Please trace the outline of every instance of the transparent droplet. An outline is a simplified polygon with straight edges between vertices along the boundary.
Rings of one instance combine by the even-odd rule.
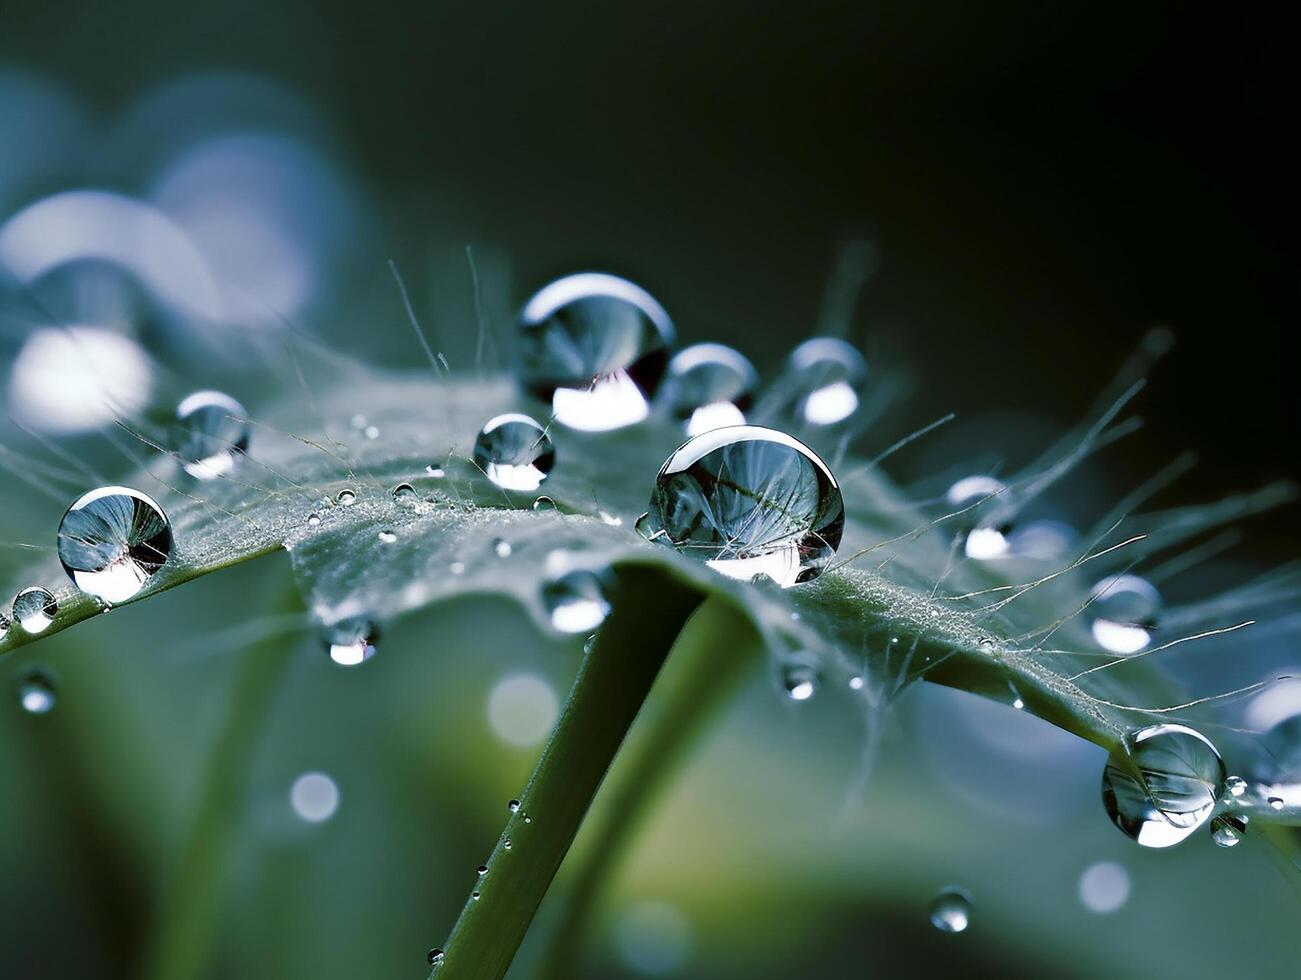
[[[378,532],[378,539],[381,543],[390,544],[394,543],[399,539],[395,532],[386,529]]]
[[[392,494],[395,503],[404,506],[414,506],[418,503],[419,499],[418,495],[410,483],[403,483],[398,485],[393,489]]]
[[[1140,652],[1149,645],[1161,607],[1161,596],[1147,580],[1132,574],[1107,576],[1095,585],[1087,612],[1091,617],[1091,631],[1095,641],[1105,650],[1118,655],[1130,655]]]
[[[1247,787],[1247,783],[1245,779],[1239,776],[1231,775],[1225,781],[1225,789],[1229,796],[1235,798],[1239,798],[1243,796]]]
[[[427,475],[433,478],[443,478],[445,475],[445,470],[441,467],[431,464],[426,467],[425,471]]]
[[[810,700],[817,691],[819,680],[818,673],[810,666],[797,664],[785,667],[782,672],[782,683],[787,696],[790,700],[800,702]]]
[[[537,511],[557,511],[558,508],[554,500],[550,496],[543,495],[536,498],[532,505],[532,510]]]
[[[1007,537],[1009,553],[1017,557],[1045,561],[1056,561],[1068,558],[1078,546],[1079,534],[1076,529],[1063,522],[1049,519],[1039,519],[1016,527]]]
[[[827,337],[814,337],[800,344],[788,357],[787,374],[794,396],[793,407],[796,417],[806,424],[818,426],[836,425],[850,418],[858,408],[867,376],[867,362],[855,348],[843,340]]]
[[[1227,848],[1236,846],[1242,839],[1246,832],[1248,820],[1246,816],[1222,814],[1213,818],[1211,822],[1212,839],[1216,845]]]
[[[427,956],[427,962],[432,966],[440,966],[444,960],[445,954],[441,949],[433,948],[428,951]]]
[[[674,418],[683,423],[690,437],[724,426],[744,424],[753,403],[758,380],[756,371],[747,358],[732,348],[716,343],[702,343],[683,349],[670,360],[661,396]]]
[[[1272,796],[1267,799],[1268,806],[1277,811],[1281,811],[1285,805],[1285,801],[1280,797]]]
[[[1293,713],[1272,724],[1260,740],[1261,753],[1252,765],[1253,782],[1261,784],[1261,792],[1267,793],[1267,802],[1277,810],[1286,805],[1301,806],[1301,713]]]
[[[948,512],[954,515],[944,522],[962,543],[966,557],[978,560],[986,560],[1008,556],[1011,550],[1010,509],[1008,503],[1006,485],[993,477],[978,475],[959,479],[947,491],[945,500]]]
[[[339,491],[336,497],[336,502],[341,505],[346,506],[352,505],[356,500],[356,493],[351,489],[346,488]]]
[[[39,669],[33,669],[24,673],[19,680],[17,691],[20,706],[25,713],[38,715],[52,711],[56,705],[57,695],[55,684],[50,675]]]
[[[367,439],[372,440],[378,439],[380,432],[379,428],[373,425],[369,425],[364,430],[364,434]]]
[[[1112,861],[1102,861],[1092,865],[1081,874],[1077,888],[1081,903],[1091,912],[1098,914],[1108,914],[1116,911],[1125,905],[1130,895],[1131,885],[1129,873],[1122,865]]]
[[[58,530],[57,551],[66,573],[82,591],[111,603],[123,602],[135,596],[165,564],[173,548],[173,539],[169,521],[162,509],[152,498],[131,488],[112,486],[89,491],[73,503],[62,519]]]
[[[519,800],[513,799],[508,802],[508,810],[512,813],[517,813],[520,808],[520,804]]]
[[[850,689],[855,691],[862,690],[865,686],[865,678],[861,675],[852,675],[848,682]]]
[[[513,847],[512,842],[510,838],[506,838],[503,842],[504,849],[509,850]]]
[[[488,871],[488,867],[485,865],[480,865],[476,870],[478,875],[482,877],[486,875]]]
[[[356,666],[376,655],[379,636],[379,628],[375,621],[365,616],[348,617],[323,630],[323,643],[328,654],[335,663],[344,666]]]
[[[38,587],[29,587],[19,592],[13,600],[12,612],[14,620],[29,634],[39,634],[49,627],[57,616],[58,606],[56,599],[49,590]]]
[[[498,538],[493,541],[493,551],[499,557],[504,558],[509,557],[512,553],[512,548],[511,544],[503,539]]]
[[[321,519],[318,514],[313,513],[308,516],[307,520],[307,524],[314,527],[320,525]]]
[[[312,823],[319,823],[330,819],[337,810],[340,799],[339,787],[330,776],[321,772],[308,772],[298,776],[291,787],[290,798],[292,809],[303,820]]]
[[[964,890],[957,888],[946,888],[935,897],[930,908],[930,921],[935,928],[945,933],[961,933],[969,927],[972,905],[971,898]]]
[[[571,558],[564,552],[552,552],[547,561],[549,577],[542,584],[541,597],[553,627],[563,633],[576,634],[592,632],[602,624],[610,611],[605,572],[588,568],[571,567]]]
[[[491,419],[478,434],[473,455],[474,461],[496,485],[508,490],[535,491],[548,476],[555,462],[555,453],[551,438],[540,424],[529,416],[516,413],[507,413]]]
[[[1146,727],[1126,737],[1123,744],[1111,753],[1102,778],[1102,796],[1108,815],[1120,830],[1145,847],[1169,847],[1185,839],[1209,818],[1220,795],[1226,775],[1222,759],[1212,743],[1195,730],[1176,724],[1163,724]]]
[[[551,404],[555,419],[567,427],[590,431],[611,430],[638,422],[649,415],[649,404],[663,376],[675,332],[667,313],[654,298],[635,284],[611,275],[584,272],[557,280],[537,292],[525,306],[520,316],[521,382],[530,393]]]
[[[181,401],[177,407],[175,423],[178,433],[175,449],[187,474],[201,480],[215,479],[231,471],[248,448],[250,433],[247,410],[236,400],[221,392],[202,390],[193,393]]]
[[[650,499],[649,539],[669,543],[682,553],[730,577],[749,581],[763,573],[783,587],[813,579],[825,569],[840,543],[844,522],[843,502],[837,482],[826,464],[802,443],[779,431],[753,426],[737,426],[715,430],[693,438],[672,454],[661,469]]]
[[[471,900],[478,901],[482,893],[476,890],[471,893]]]

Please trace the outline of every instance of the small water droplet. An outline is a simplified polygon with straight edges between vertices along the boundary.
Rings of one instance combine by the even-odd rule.
[[[478,901],[480,897],[480,892],[476,890],[471,893],[471,899],[474,901]]]
[[[512,813],[517,813],[520,808],[520,804],[519,800],[513,799],[508,802],[508,810]]]
[[[383,543],[388,544],[394,543],[399,539],[396,533],[390,530],[385,529],[378,532],[378,540]]]
[[[1225,781],[1225,789],[1231,798],[1239,798],[1243,796],[1247,788],[1247,783],[1245,779],[1236,775],[1230,775]]]
[[[323,630],[323,644],[332,661],[342,666],[356,666],[376,655],[379,636],[379,628],[375,621],[365,616],[357,616],[344,619]]]
[[[555,501],[550,496],[542,495],[536,498],[532,505],[532,509],[537,512],[554,511],[558,511],[558,507]]]
[[[454,575],[461,575],[465,572],[466,568],[465,564],[460,561],[452,561],[449,566],[449,572]]]
[[[536,293],[525,306],[520,316],[521,382],[531,394],[551,404],[555,419],[567,427],[590,431],[611,430],[639,422],[649,415],[650,400],[663,377],[675,331],[667,314],[657,301],[634,283],[606,274],[583,273],[556,280]]]
[[[865,685],[865,678],[861,675],[853,675],[849,681],[849,686],[851,690],[862,690]]]
[[[1094,586],[1087,612],[1091,617],[1091,631],[1095,641],[1105,650],[1118,655],[1130,655],[1140,652],[1149,645],[1161,607],[1161,596],[1147,580],[1133,574],[1121,574],[1105,577]]]
[[[547,478],[555,463],[555,452],[551,438],[540,424],[529,416],[517,413],[508,413],[495,417],[487,422],[477,437],[473,454],[474,461],[494,484],[507,490],[526,491],[536,490]]]
[[[815,670],[807,665],[798,664],[786,666],[782,673],[782,684],[789,700],[800,702],[809,700],[813,697],[817,690],[819,678]]]
[[[404,506],[414,506],[418,503],[419,499],[418,495],[412,485],[408,483],[402,483],[393,488],[392,495],[395,503]]]
[[[503,539],[498,538],[493,541],[493,548],[494,552],[498,557],[505,558],[510,556],[513,550],[511,544]]]
[[[314,527],[320,525],[321,519],[318,514],[313,513],[308,516],[307,520],[307,524]]]
[[[504,849],[509,850],[512,848],[512,842],[510,838],[506,838],[503,843]]]
[[[36,715],[45,714],[53,710],[56,705],[57,696],[55,684],[51,676],[42,669],[30,669],[21,676],[17,688],[20,707],[27,713]]]
[[[427,962],[432,966],[440,966],[444,960],[445,956],[444,952],[440,949],[436,948],[431,948],[427,954]]]
[[[38,587],[29,587],[19,592],[13,600],[12,612],[14,620],[29,634],[39,634],[49,627],[57,616],[58,606],[56,599],[49,590]]]
[[[351,506],[356,500],[356,493],[351,489],[344,489],[339,491],[336,497],[337,503],[344,506]]]
[[[175,449],[187,474],[201,480],[215,479],[231,471],[248,449],[250,434],[247,410],[236,400],[221,392],[206,390],[192,393],[178,404],[175,423],[178,433]]]
[[[815,578],[826,568],[840,543],[845,519],[841,492],[828,466],[808,448],[785,433],[754,426],[739,426],[716,430],[693,438],[671,455],[660,470],[650,501],[650,524],[657,526],[656,537],[727,576],[748,581],[763,573],[785,588]]]
[[[867,377],[867,363],[861,354],[848,343],[837,338],[815,337],[800,344],[788,357],[785,382],[794,394],[792,409],[796,417],[806,424],[817,426],[836,425],[849,419],[858,409]]]
[[[610,610],[605,578],[608,573],[583,567],[572,567],[572,558],[565,552],[554,552],[547,557],[548,576],[541,589],[541,597],[553,627],[560,632],[572,634],[588,633],[598,628],[604,621]]]
[[[745,424],[747,413],[752,406],[758,381],[757,373],[747,358],[732,348],[716,343],[701,343],[682,349],[670,360],[662,396],[674,418],[684,424],[688,435],[693,436],[725,426]]]
[[[167,561],[173,548],[173,538],[169,521],[161,507],[147,495],[128,487],[110,486],[90,491],[76,500],[64,515],[58,530],[57,551],[65,571],[81,591],[111,603],[123,602],[138,594]]]
[[[1145,847],[1169,847],[1185,839],[1209,818],[1222,789],[1226,774],[1222,759],[1212,743],[1195,730],[1174,723],[1146,727],[1127,736],[1123,744],[1112,752],[1103,774],[1102,795],[1108,815],[1121,831]]]
[[[956,515],[945,521],[945,525],[953,530],[967,557],[977,560],[988,560],[1007,556],[1010,551],[1011,516],[1006,485],[993,477],[978,475],[959,479],[947,491],[945,500],[949,513]]]
[[[291,787],[290,796],[291,806],[296,814],[303,820],[310,823],[321,823],[331,818],[337,810],[340,800],[339,788],[334,780],[327,774],[320,772],[308,772],[298,776]]]
[[[1221,814],[1213,818],[1211,822],[1212,839],[1216,845],[1227,848],[1236,846],[1246,833],[1248,818],[1244,816]]]
[[[943,890],[935,897],[930,908],[930,921],[937,930],[947,933],[961,933],[969,927],[972,908],[971,897],[962,889],[949,887]]]
[[[1272,796],[1267,799],[1268,805],[1274,810],[1279,811],[1283,809],[1285,804],[1283,798]]]
[[[369,425],[364,430],[365,437],[369,440],[374,440],[378,439],[380,432],[379,428],[374,425]]]
[[[532,824],[532,817],[528,815],[524,815],[524,824]]]
[[[442,467],[431,464],[424,469],[427,475],[433,478],[443,478],[445,475],[445,471]]]
[[[488,871],[488,867],[485,865],[480,865],[477,869],[477,874],[481,877],[485,876]]]
[[[1025,705],[1023,699],[1018,696],[1014,698],[1012,702],[1012,706],[1017,710],[1023,710]]]

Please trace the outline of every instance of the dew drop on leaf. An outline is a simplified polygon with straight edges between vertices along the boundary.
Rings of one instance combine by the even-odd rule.
[[[800,702],[809,700],[813,697],[817,690],[819,679],[817,673],[811,666],[799,664],[787,666],[782,672],[782,684],[787,696],[790,700]]]
[[[445,470],[441,467],[430,464],[426,467],[425,471],[427,475],[433,478],[443,478],[445,475]]]
[[[510,838],[504,838],[503,845],[504,849],[509,850],[513,847],[512,842]]]
[[[552,440],[543,427],[531,417],[516,412],[497,416],[486,423],[476,439],[473,456],[474,461],[494,484],[507,490],[526,491],[536,490],[547,478],[556,461]]]
[[[1131,733],[1109,758],[1102,779],[1102,798],[1109,817],[1122,832],[1145,847],[1168,847],[1183,841],[1209,818],[1222,791],[1226,774],[1222,758],[1212,743],[1195,730],[1178,724],[1159,724]]]
[[[38,587],[29,587],[19,592],[13,600],[12,609],[13,618],[27,633],[35,635],[41,633],[51,625],[57,615],[58,605],[54,595],[46,589]]]
[[[547,559],[548,576],[541,588],[541,596],[552,626],[558,631],[571,634],[588,633],[598,628],[609,614],[610,605],[606,592],[605,572],[581,567],[572,567],[572,560],[566,552],[552,552]]]
[[[649,413],[650,402],[664,374],[675,332],[666,311],[649,293],[627,280],[600,273],[582,273],[558,279],[537,292],[525,305],[519,320],[522,385],[527,391],[551,405],[555,419],[567,427],[589,431],[613,430],[644,420]]]
[[[930,908],[930,921],[937,930],[948,933],[961,933],[969,927],[972,904],[970,897],[964,890],[957,888],[946,888],[935,897]]]
[[[1130,655],[1140,652],[1149,645],[1161,606],[1161,598],[1154,586],[1145,579],[1131,574],[1107,576],[1095,585],[1087,611],[1091,618],[1090,628],[1094,639],[1104,650],[1119,655]]]
[[[1222,814],[1213,818],[1211,822],[1211,832],[1214,843],[1218,846],[1228,848],[1236,846],[1242,839],[1246,832],[1248,819],[1244,816]]]
[[[748,359],[731,347],[715,343],[701,343],[683,349],[670,360],[661,396],[673,417],[684,425],[687,435],[694,436],[724,426],[745,424],[747,412],[751,409],[758,380],[756,371]]]
[[[486,875],[488,871],[488,867],[485,865],[481,865],[476,869],[478,876],[482,877]]]
[[[498,557],[505,558],[510,556],[513,550],[511,544],[503,539],[499,538],[493,540],[493,551]]]
[[[1284,808],[1285,802],[1281,797],[1270,796],[1267,801],[1269,806],[1276,811],[1280,811]]]
[[[162,509],[152,498],[129,487],[110,486],[90,491],[74,502],[64,516],[58,529],[57,552],[67,574],[82,591],[111,603],[124,602],[139,593],[168,560],[174,545],[169,521]]]
[[[1261,754],[1252,767],[1253,780],[1267,787],[1269,795],[1266,801],[1277,810],[1289,802],[1296,804],[1301,800],[1301,713],[1296,713],[1282,719],[1269,727],[1260,742]]]
[[[801,343],[789,356],[787,366],[787,382],[795,394],[791,400],[796,417],[806,424],[816,426],[830,426],[845,422],[858,410],[867,376],[866,359],[852,346],[839,338],[815,337]]]
[[[508,802],[508,810],[512,813],[517,813],[520,808],[520,804],[519,800],[513,799]]]
[[[975,475],[956,480],[946,492],[945,501],[948,511],[956,515],[944,523],[953,530],[967,557],[977,560],[988,560],[1007,556],[1010,551],[1010,511],[1006,497],[1007,486],[991,476]]]
[[[807,447],[786,433],[755,426],[723,427],[693,438],[671,455],[661,469],[651,495],[649,516],[643,525],[650,539],[670,544],[682,553],[730,577],[750,581],[762,573],[784,588],[815,578],[826,568],[840,543],[844,522],[842,494],[828,466]]]
[[[403,483],[398,485],[393,489],[392,494],[395,503],[404,506],[415,506],[418,502],[419,498],[413,486],[408,483]]]
[[[344,506],[351,506],[356,500],[356,493],[351,489],[344,489],[339,491],[336,497],[337,503]]]
[[[230,472],[248,448],[250,436],[248,413],[242,404],[224,393],[210,390],[193,392],[180,402],[176,410],[177,441],[175,447],[183,468],[189,475],[201,480],[215,479]]]
[[[378,540],[382,543],[389,544],[396,543],[398,539],[398,535],[391,530],[385,529],[378,532]]]
[[[1246,790],[1247,786],[1246,780],[1240,776],[1232,775],[1225,780],[1225,789],[1229,796],[1235,798],[1239,798],[1243,796]]]
[[[318,514],[314,513],[308,516],[307,520],[307,524],[314,527],[320,525],[321,520]]]
[[[323,644],[332,661],[342,666],[356,666],[368,660],[376,654],[379,635],[378,625],[370,618],[364,616],[348,617],[323,630]]]
[[[375,440],[379,438],[380,432],[379,428],[373,425],[369,425],[364,430],[365,437],[370,440]]]
[[[54,680],[42,669],[30,669],[21,676],[17,689],[19,704],[24,712],[35,715],[45,714],[53,710],[56,705],[57,695]]]
[[[428,951],[427,956],[427,962],[432,966],[440,966],[444,959],[444,954],[442,950],[437,948],[433,948]]]

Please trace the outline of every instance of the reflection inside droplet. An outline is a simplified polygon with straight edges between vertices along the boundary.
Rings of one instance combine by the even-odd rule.
[[[1188,727],[1175,724],[1153,725],[1131,734],[1110,756],[1102,778],[1102,796],[1108,814],[1117,827],[1141,845],[1149,847],[1169,847],[1185,839],[1210,817],[1227,775],[1218,751],[1203,735]]]
[[[1145,649],[1150,643],[1161,606],[1161,597],[1155,588],[1146,580],[1131,573],[1105,577],[1094,587],[1088,609],[1092,617],[1091,630],[1095,641],[1105,650],[1120,655],[1132,655]]]
[[[128,487],[110,486],[88,492],[73,503],[62,519],[58,530],[57,549],[61,563],[72,581],[83,591],[110,603],[124,602],[138,594],[168,561],[174,546],[170,523],[161,507],[147,495]]]
[[[555,462],[555,454],[552,440],[543,427],[528,415],[510,413],[497,416],[486,423],[476,439],[473,459],[493,483],[505,489],[526,492],[536,490],[548,476]]]
[[[193,477],[203,480],[214,479],[229,472],[248,448],[250,435],[247,410],[236,400],[221,392],[205,390],[193,393],[180,402],[176,411],[176,424],[179,434],[176,451],[186,472]]]
[[[373,619],[363,616],[355,616],[341,620],[323,631],[323,644],[332,661],[342,666],[356,666],[376,655],[380,629]]]
[[[930,920],[933,926],[941,932],[958,933],[965,931],[969,927],[972,904],[970,897],[964,890],[950,887],[941,891],[933,901],[930,910]]]
[[[44,631],[53,623],[58,611],[58,603],[50,591],[40,587],[28,587],[19,592],[13,600],[12,611],[14,620],[29,634],[38,634]]]
[[[24,712],[36,715],[45,714],[55,709],[57,696],[55,685],[49,674],[39,669],[32,669],[25,672],[19,680],[17,691],[20,706]]]

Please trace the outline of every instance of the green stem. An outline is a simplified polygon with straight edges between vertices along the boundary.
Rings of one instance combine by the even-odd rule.
[[[243,653],[217,741],[211,751],[203,792],[187,845],[176,874],[164,894],[156,940],[144,976],[156,980],[197,980],[207,974],[212,960],[213,934],[223,892],[223,878],[230,866],[230,853],[245,800],[250,758],[261,738],[283,679],[292,660],[292,649],[281,636],[254,644]]]
[[[559,914],[541,957],[540,980],[568,980],[576,975],[576,963],[604,888],[621,866],[628,847],[635,840],[642,823],[667,782],[685,760],[705,724],[747,669],[762,657],[761,640],[750,621],[727,602],[711,598],[692,617],[673,648],[673,656],[627,743],[584,833],[584,847],[569,859],[575,870],[559,900]]]
[[[613,610],[580,668],[560,718],[520,800],[519,811],[510,814],[504,832],[487,863],[475,897],[470,898],[455,925],[443,956],[430,973],[431,980],[499,980],[504,976],[611,763],[641,707],[673,643],[701,599],[699,591],[646,566],[621,565],[612,601]]]

